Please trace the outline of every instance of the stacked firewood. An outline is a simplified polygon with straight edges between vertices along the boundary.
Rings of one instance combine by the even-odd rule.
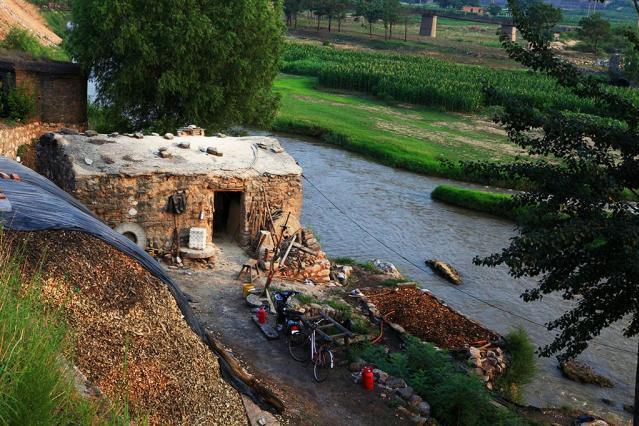
[[[468,351],[469,359],[469,365],[474,368],[475,373],[483,380],[487,388],[492,389],[494,380],[507,369],[506,358],[501,348],[488,342],[478,342],[473,346],[469,347]]]

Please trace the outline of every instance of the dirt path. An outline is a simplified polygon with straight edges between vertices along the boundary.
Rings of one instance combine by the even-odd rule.
[[[240,283],[235,279],[245,257],[241,249],[224,244],[216,269],[211,271],[171,270],[170,274],[185,292],[193,297],[192,306],[205,326],[214,331],[225,345],[233,349],[234,355],[244,363],[253,374],[271,386],[287,405],[285,416],[292,424],[311,425],[336,425],[411,424],[406,420],[395,415],[395,411],[386,406],[377,391],[367,393],[355,384],[346,368],[337,367],[326,382],[318,384],[313,381],[311,365],[294,362],[290,357],[284,339],[267,342],[249,318],[249,312],[241,296]]]

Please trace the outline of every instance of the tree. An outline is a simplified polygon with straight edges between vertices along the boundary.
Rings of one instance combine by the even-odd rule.
[[[209,1],[185,0],[156,0],[149,2],[130,0],[74,0],[73,5],[73,29],[70,34],[69,47],[74,57],[96,81],[99,93],[98,101],[130,119],[136,128],[173,129],[177,126],[195,122],[213,131],[234,124],[268,125],[276,113],[278,99],[270,90],[277,72],[283,37],[282,4],[280,0]]]
[[[502,7],[494,3],[488,7],[488,13],[492,16],[498,16],[502,11]]]
[[[604,19],[600,13],[595,13],[587,17],[582,18],[579,22],[579,28],[577,29],[577,33],[580,38],[588,43],[592,46],[594,55],[597,55],[598,50],[597,49],[599,42],[606,40],[611,34],[611,27],[609,22]]]
[[[384,24],[385,30],[385,39],[392,38],[392,31],[393,25],[398,21],[401,7],[399,0],[382,0],[382,14],[381,19]],[[387,32],[390,28],[390,34]]]
[[[529,43],[525,46],[502,37],[502,43],[510,57],[531,69],[548,75],[577,96],[592,99],[598,107],[597,114],[578,113],[546,108],[535,108],[524,99],[508,98],[496,87],[486,87],[487,99],[504,106],[496,120],[507,129],[510,140],[537,156],[552,156],[554,161],[520,160],[510,164],[468,163],[464,167],[480,176],[524,181],[533,189],[514,196],[513,207],[529,207],[533,213],[530,219],[522,224],[508,247],[488,257],[475,259],[476,264],[488,266],[506,265],[513,277],[539,277],[538,285],[525,291],[522,296],[526,302],[538,301],[548,294],[557,292],[574,304],[567,312],[547,324],[549,330],[558,331],[555,340],[538,351],[543,357],[558,354],[560,360],[572,359],[586,349],[591,339],[613,323],[621,322],[624,326],[624,335],[629,338],[639,335],[639,246],[639,208],[624,196],[628,192],[638,195],[639,180],[639,107],[622,92],[613,90],[599,79],[582,73],[574,66],[556,57],[550,47],[553,27],[561,15],[540,2],[523,6],[516,0],[509,0],[509,7],[518,30]],[[634,424],[639,426],[639,386],[636,386]]]
[[[304,0],[284,0],[284,10],[288,26],[294,26],[294,28],[297,28],[297,16],[299,12],[303,10],[303,6]]]
[[[355,10],[356,15],[360,16],[365,18],[369,26],[369,37],[372,37],[372,27],[373,23],[377,22],[383,18],[384,12],[384,0],[357,0]]]

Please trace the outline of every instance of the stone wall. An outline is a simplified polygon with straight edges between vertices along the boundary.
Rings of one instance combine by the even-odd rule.
[[[26,124],[2,128],[0,128],[0,156],[5,156],[15,160],[19,146],[27,144],[31,144],[43,134],[49,132],[57,131],[66,125],[51,123],[45,123],[37,121]]]
[[[248,232],[247,212],[251,210],[251,203],[261,196],[261,188],[264,187],[268,193],[271,205],[299,216],[302,202],[302,188],[301,177],[296,175],[261,177],[248,179],[219,177],[206,175],[180,176],[157,174],[132,177],[107,175],[103,176],[78,177],[74,179],[67,172],[66,184],[61,182],[67,190],[110,226],[114,228],[123,223],[136,223],[144,229],[149,249],[164,252],[170,251],[173,241],[174,230],[177,224],[182,245],[188,241],[189,227],[199,227],[207,229],[209,240],[213,235],[214,197],[215,191],[236,191],[242,193],[241,198],[238,236],[241,243],[248,243]],[[178,216],[166,211],[169,197],[179,191],[185,191],[187,199],[187,210]]]

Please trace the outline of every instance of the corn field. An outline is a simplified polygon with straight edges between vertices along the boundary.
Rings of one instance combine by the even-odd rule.
[[[554,109],[593,114],[597,108],[597,100],[579,97],[559,86],[548,76],[524,70],[498,70],[480,66],[460,65],[426,57],[343,50],[322,46],[288,43],[283,54],[282,71],[289,74],[308,75],[317,77],[321,86],[330,88],[359,91],[372,94],[383,99],[437,107],[448,111],[465,112],[476,112],[488,103],[483,89],[491,86],[500,92],[499,99],[518,98],[541,109]],[[632,90],[632,98],[639,98],[636,91]]]

